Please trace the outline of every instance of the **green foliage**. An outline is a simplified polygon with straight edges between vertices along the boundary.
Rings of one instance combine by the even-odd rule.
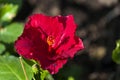
[[[22,1],[20,0],[0,0],[0,25],[1,25],[5,22],[9,22],[16,16],[17,12],[21,5]]]
[[[3,21],[7,21],[8,22],[12,20],[16,15],[16,14],[18,7],[17,5],[9,4],[4,4],[6,5],[1,5],[0,8],[0,14],[1,12],[0,17],[0,21],[2,21],[1,24]]]
[[[23,72],[23,70],[20,63],[19,58],[11,56],[0,56],[0,80],[26,80],[25,77],[25,76]],[[33,76],[31,67],[23,61],[22,61],[24,65],[27,76],[29,80],[31,80]]]
[[[41,73],[41,77],[40,75],[41,79],[42,80],[54,80],[51,74],[48,74],[50,73],[46,70],[42,70]]]
[[[0,54],[1,54],[5,51],[5,47],[1,42],[0,44]]]
[[[45,70],[41,72],[41,80],[44,80],[47,75],[48,74],[49,74],[47,70]]]
[[[113,51],[112,56],[113,61],[114,61],[118,64],[120,64],[120,41],[119,39],[116,43],[116,47]]]
[[[41,75],[41,78],[44,80],[54,80],[54,79],[51,74],[47,73],[49,72],[45,70],[43,75]]]
[[[21,23],[13,23],[5,27],[0,29],[0,41],[4,42],[5,43],[12,43],[16,40],[19,35],[20,37],[20,35],[22,32],[23,28],[23,24]]]
[[[47,70],[43,70],[38,64],[34,64],[32,67],[32,70],[34,74],[34,80],[54,80],[52,76]]]

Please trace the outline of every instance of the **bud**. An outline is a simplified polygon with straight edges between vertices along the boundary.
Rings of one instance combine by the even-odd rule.
[[[113,51],[112,53],[112,57],[113,61],[114,61],[118,64],[120,64],[120,41],[119,39],[116,43],[116,47]]]
[[[38,64],[34,64],[32,67],[32,70],[34,74],[38,74],[40,70],[39,65]]]

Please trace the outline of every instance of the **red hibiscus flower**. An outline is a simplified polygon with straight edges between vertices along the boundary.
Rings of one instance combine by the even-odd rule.
[[[39,62],[41,66],[43,69],[47,69],[51,74],[53,74],[57,73],[60,68],[66,63],[68,58],[73,58],[74,54],[78,51],[83,49],[84,47],[82,42],[80,38],[75,35],[76,25],[74,22],[73,16],[72,15],[64,16],[53,16],[55,17],[48,16],[41,14],[35,14],[29,17],[29,21],[25,24],[24,30],[22,34],[15,43],[15,47],[17,52],[24,57],[29,59],[33,59]]]

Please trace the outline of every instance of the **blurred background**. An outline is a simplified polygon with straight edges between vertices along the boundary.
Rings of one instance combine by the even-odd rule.
[[[116,45],[116,40],[120,39],[120,0],[23,0],[19,3],[21,4],[19,9],[16,15],[12,20],[12,22],[20,22],[25,23],[29,15],[36,13],[44,13],[44,14],[53,16],[58,15],[67,15],[72,14],[74,17],[76,24],[78,25],[76,33],[79,37],[83,40],[85,48],[83,51],[79,52],[75,55],[74,59],[70,59],[66,65],[61,69],[60,70],[58,74],[53,75],[54,79],[55,80],[120,80],[120,65],[116,64],[112,59],[112,52]],[[13,16],[12,14],[11,18]]]

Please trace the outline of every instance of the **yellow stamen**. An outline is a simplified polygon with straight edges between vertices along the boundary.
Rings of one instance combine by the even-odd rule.
[[[49,46],[52,46],[54,44],[55,40],[55,38],[54,37],[50,35],[50,36],[47,37],[47,42]]]
[[[55,38],[54,37],[50,35],[50,36],[47,37],[47,42],[49,46],[48,49],[50,52],[52,49],[52,45],[54,44],[55,40]]]

